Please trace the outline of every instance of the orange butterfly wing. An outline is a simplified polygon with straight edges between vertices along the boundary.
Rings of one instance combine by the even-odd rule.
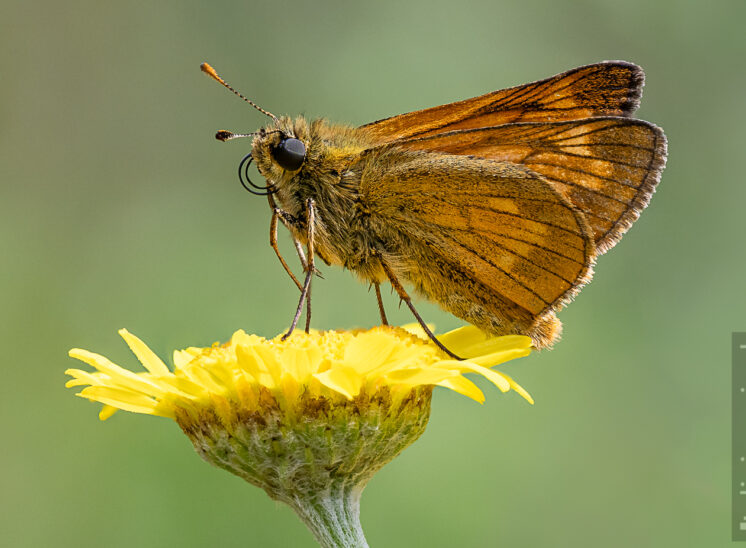
[[[412,256],[399,261],[401,272],[420,291],[460,317],[492,333],[523,333],[531,335],[538,346],[546,346],[556,338],[560,323],[553,314],[590,279],[594,257],[614,246],[649,202],[666,160],[666,138],[655,125],[629,118],[639,105],[644,78],[641,68],[627,62],[611,61],[573,69],[548,79],[374,122],[360,128],[375,144],[368,153],[381,158],[380,187],[367,189],[376,201],[373,210],[391,203],[385,217],[414,239],[423,239],[422,254],[413,246]],[[388,152],[411,158],[404,166],[382,160]]]
[[[454,155],[408,151],[382,147],[367,152],[359,165],[361,204],[374,223],[383,222],[405,237],[385,242],[383,258],[399,275],[413,283],[417,290],[460,317],[492,333],[529,333],[544,347],[554,338],[536,333],[536,329],[554,315],[554,311],[575,294],[590,278],[595,249],[590,229],[583,214],[549,184],[530,170],[515,164]]]
[[[644,121],[615,117],[544,123],[515,123],[495,127],[451,132],[434,136],[397,142],[397,146],[407,149],[437,151],[462,155],[470,155],[522,164],[539,174],[586,215],[599,253],[604,253],[618,241],[647,205],[659,180],[666,159],[666,139],[661,129]]]
[[[416,137],[422,137],[455,130],[495,126],[515,122],[540,122],[569,120],[599,116],[628,116],[638,108],[644,82],[644,73],[637,65],[621,61],[610,61],[579,67],[547,79],[486,94],[478,97],[399,115],[361,126],[379,144]]]

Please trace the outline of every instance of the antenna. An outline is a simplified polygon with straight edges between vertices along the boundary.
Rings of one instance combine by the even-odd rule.
[[[212,67],[207,63],[202,63],[200,66],[201,70],[209,76],[218,82],[259,111],[271,118],[277,123],[279,123],[278,118],[273,114],[260,107],[236,90],[220,77],[213,67]]]
[[[259,134],[259,132],[256,132],[244,134],[236,134],[226,130],[220,130],[215,134],[215,138],[223,142],[238,138],[251,137]]]

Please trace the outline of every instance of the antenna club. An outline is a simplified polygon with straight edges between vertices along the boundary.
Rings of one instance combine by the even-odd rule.
[[[211,66],[207,63],[202,63],[200,67],[202,71],[228,89],[236,95],[251,105],[256,109],[271,118],[276,122],[279,122],[276,116],[255,104],[254,102],[244,96],[223,80]]]
[[[219,76],[213,67],[207,63],[202,63],[199,68],[206,74],[217,81],[223,84],[226,83]]]
[[[215,138],[218,140],[225,142],[231,139],[235,135],[231,132],[226,130],[220,130],[216,133]]]

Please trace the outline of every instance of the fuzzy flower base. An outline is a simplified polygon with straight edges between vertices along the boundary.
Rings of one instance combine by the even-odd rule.
[[[173,372],[138,338],[122,329],[120,333],[148,372],[135,373],[120,367],[100,355],[74,348],[69,354],[96,368],[96,373],[70,368],[68,386],[88,385],[78,395],[105,404],[99,416],[105,420],[118,409],[174,418],[205,460],[231,472],[266,491],[270,497],[290,505],[310,529],[324,547],[367,547],[359,521],[359,498],[370,477],[423,434],[429,417],[432,386],[443,386],[481,402],[485,396],[463,373],[476,373],[485,377],[503,391],[514,390],[531,402],[530,396],[509,377],[488,367],[530,353],[530,338],[517,336],[490,338],[471,326],[445,334],[440,340],[466,360],[451,360],[432,343],[401,328],[381,327],[366,331],[297,333],[285,342],[278,337],[270,341],[238,330],[227,344],[175,351]]]
[[[409,391],[406,397],[394,404],[389,390],[384,388],[371,395],[360,393],[354,399],[334,402],[323,396],[301,395],[296,403],[300,413],[287,415],[267,389],[260,390],[260,398],[264,410],[260,413],[235,409],[235,419],[228,424],[212,410],[205,410],[196,416],[186,413],[177,413],[176,420],[205,460],[236,475],[265,490],[271,498],[285,503],[292,507],[324,546],[365,546],[365,541],[359,521],[359,503],[362,490],[375,473],[423,434],[429,417],[432,387],[419,387]]]

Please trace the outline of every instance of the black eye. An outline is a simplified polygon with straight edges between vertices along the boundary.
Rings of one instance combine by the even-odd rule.
[[[301,167],[304,161],[306,153],[306,149],[303,142],[294,138],[288,138],[282,140],[279,145],[273,148],[271,152],[273,159],[284,169],[290,171],[296,171]]]

